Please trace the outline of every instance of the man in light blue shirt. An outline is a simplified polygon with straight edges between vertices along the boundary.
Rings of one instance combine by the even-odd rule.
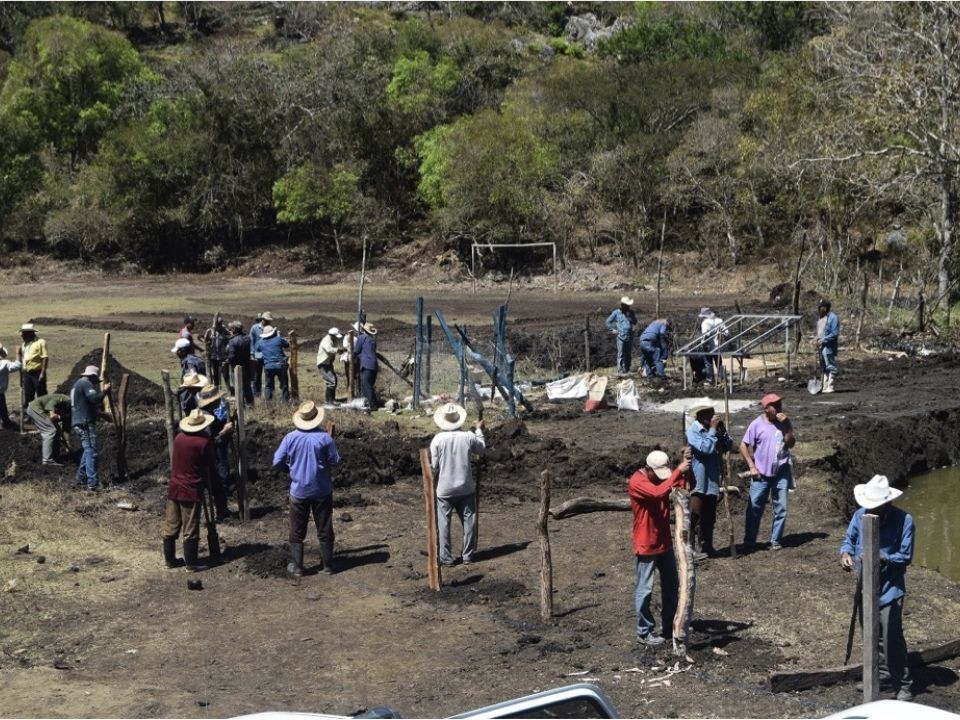
[[[638,321],[632,306],[635,300],[627,296],[622,296],[620,302],[620,306],[609,315],[605,322],[607,329],[616,336],[617,348],[617,360],[618,376],[623,376],[629,373],[632,359],[632,351],[634,336],[634,327]]]
[[[695,551],[709,557],[716,557],[713,539],[717,503],[720,491],[721,454],[731,450],[733,442],[719,416],[712,405],[705,404],[692,407],[687,412],[695,418],[686,429],[686,441],[692,452],[691,466],[696,482],[690,497],[691,529],[696,537],[694,544]]]
[[[892,501],[901,495],[902,491],[892,488],[885,476],[875,475],[868,483],[855,485],[854,496],[860,507],[851,519],[841,549],[841,565],[844,569],[861,571],[863,544],[862,526],[864,514],[868,512],[879,517],[879,539],[880,583],[879,593],[880,619],[879,669],[881,688],[897,692],[896,700],[909,701],[913,699],[907,653],[902,626],[902,615],[905,592],[905,571],[912,561],[914,541],[914,523],[911,515],[892,505]]]
[[[650,323],[640,336],[641,363],[647,378],[659,377],[664,380],[665,376],[664,362],[669,356],[672,326],[670,319],[658,319]]]
[[[838,316],[831,311],[831,303],[825,299],[819,301],[818,310],[817,337],[816,341],[821,372],[823,376],[823,393],[831,393],[835,391],[834,383],[838,370],[836,364],[840,327]]]

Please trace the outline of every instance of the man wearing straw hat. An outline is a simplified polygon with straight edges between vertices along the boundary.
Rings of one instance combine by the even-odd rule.
[[[691,466],[695,481],[690,500],[691,530],[695,535],[694,547],[697,552],[695,559],[716,556],[713,540],[717,503],[720,491],[721,454],[730,450],[734,444],[721,419],[711,404],[698,404],[686,411],[693,419],[686,431],[686,440],[692,452]]]
[[[224,398],[224,393],[213,384],[207,384],[196,394],[197,406],[203,411],[212,415],[214,419],[207,431],[213,441],[216,461],[215,467],[216,471],[212,477],[212,488],[217,522],[221,522],[229,518],[229,513],[227,497],[230,476],[229,457],[231,438],[234,427],[230,419],[230,409]]]
[[[862,516],[868,513],[878,516],[880,573],[879,602],[880,609],[879,670],[881,689],[895,692],[897,701],[909,701],[913,699],[912,685],[902,624],[902,616],[905,593],[905,573],[912,560],[914,541],[914,521],[910,514],[891,504],[903,492],[890,486],[887,477],[875,474],[867,483],[854,486],[854,498],[860,506],[851,519],[841,549],[841,565],[847,572],[856,568],[859,574],[863,550]]]
[[[267,325],[272,325],[273,321],[272,313],[268,312],[261,312],[256,317],[254,324],[251,326],[249,334],[250,342],[250,353],[252,378],[251,383],[251,387],[254,397],[260,397],[262,386],[263,364],[263,357],[258,347],[263,328]]]
[[[361,326],[362,331],[357,338],[354,346],[353,353],[359,366],[361,391],[366,401],[368,411],[376,410],[377,406],[375,387],[379,364],[377,356],[377,345],[376,340],[377,330],[373,323],[367,322]]]
[[[22,342],[18,349],[18,360],[22,362],[21,377],[23,388],[23,409],[24,413],[28,405],[35,397],[47,394],[47,371],[49,358],[46,341],[38,337],[33,323],[29,322],[22,325],[20,331]]]
[[[316,526],[322,559],[322,572],[329,575],[334,572],[333,554],[335,537],[332,520],[333,502],[333,489],[330,468],[340,463],[340,457],[333,439],[323,428],[325,411],[310,400],[301,404],[293,416],[294,430],[284,437],[273,458],[273,467],[288,467],[291,482],[289,494],[289,531],[290,561],[286,569],[291,576],[300,577],[303,573],[304,542],[309,519],[312,514]]]
[[[163,549],[165,564],[168,569],[179,567],[182,563],[177,559],[175,550],[176,540],[182,533],[185,565],[188,572],[204,571],[208,567],[198,563],[200,519],[204,485],[210,477],[215,462],[213,442],[203,431],[211,425],[214,417],[195,408],[179,422],[181,432],[175,437],[163,532]]]
[[[454,509],[460,519],[463,530],[462,561],[465,565],[471,563],[476,549],[476,484],[472,474],[470,459],[471,453],[482,453],[485,448],[483,430],[485,426],[482,420],[474,421],[472,432],[461,430],[468,412],[462,407],[454,403],[447,403],[439,407],[434,414],[434,421],[441,430],[432,440],[430,446],[431,464],[437,484],[436,497],[438,524],[439,560],[442,565],[451,566],[455,564],[450,541],[450,521]]]
[[[636,315],[633,309],[634,300],[626,295],[620,298],[620,306],[609,315],[605,322],[607,329],[616,336],[617,348],[617,360],[618,376],[624,376],[629,373],[632,360],[632,351],[634,336],[634,328],[638,322]]]
[[[6,400],[6,393],[9,383],[9,373],[21,370],[22,364],[19,360],[11,361],[7,359],[7,349],[0,343],[0,425],[5,429],[10,429],[16,427],[10,418]]]
[[[325,401],[327,405],[335,403],[338,380],[334,366],[336,359],[345,352],[342,343],[343,335],[338,328],[334,327],[329,329],[327,333],[321,341],[318,349],[317,362],[318,371],[326,386]]]
[[[260,339],[258,343],[258,349],[262,356],[264,376],[263,385],[263,396],[266,401],[271,401],[274,394],[275,381],[279,383],[282,398],[284,402],[288,402],[290,398],[289,389],[288,360],[285,352],[290,346],[288,341],[280,335],[276,327],[266,324],[262,329]]]
[[[207,376],[190,371],[184,376],[180,385],[177,390],[181,407],[182,414],[186,416],[194,409],[198,407],[197,402],[197,396],[199,392],[208,382]]]
[[[88,365],[72,387],[70,395],[72,425],[80,440],[82,454],[76,473],[75,485],[79,487],[85,485],[88,490],[95,490],[98,486],[98,478],[97,459],[98,455],[96,425],[97,415],[104,397],[108,394],[111,388],[110,382],[97,389],[100,382],[98,366]]]
[[[700,330],[702,335],[707,336],[702,350],[708,352],[715,351],[721,343],[722,337],[728,335],[729,331],[725,327],[723,322],[710,307],[701,307],[698,317],[701,321]],[[714,354],[703,357],[704,364],[703,371],[705,382],[713,383],[715,370],[718,378],[723,379],[722,359],[719,355]]]

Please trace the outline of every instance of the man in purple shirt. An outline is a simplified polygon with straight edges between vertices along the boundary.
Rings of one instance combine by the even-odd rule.
[[[291,480],[289,526],[290,561],[287,567],[289,575],[300,577],[303,573],[304,540],[311,513],[317,528],[322,560],[322,570],[326,575],[334,572],[333,560],[334,534],[332,521],[333,499],[332,494],[333,488],[329,468],[341,463],[333,438],[322,428],[325,413],[312,402],[303,402],[293,416],[293,422],[297,429],[287,434],[283,439],[273,458],[273,467],[288,466]]]
[[[768,497],[772,497],[774,512],[771,535],[770,550],[781,550],[787,512],[788,492],[792,484],[792,476],[789,450],[795,445],[796,439],[790,420],[782,409],[782,398],[774,393],[769,393],[760,400],[764,412],[749,425],[740,445],[740,451],[749,468],[751,480],[745,526],[744,544],[747,551],[757,548],[757,535]]]

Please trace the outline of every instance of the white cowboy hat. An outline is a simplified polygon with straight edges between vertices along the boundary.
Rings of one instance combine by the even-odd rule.
[[[261,335],[261,339],[267,339],[271,337],[277,333],[276,327],[269,325],[264,325]]]
[[[183,376],[180,388],[186,388],[199,390],[209,384],[209,379],[205,376],[192,372]]]
[[[699,403],[692,406],[686,410],[687,415],[692,418],[695,418],[699,413],[709,409],[710,410],[716,412],[715,408],[712,404],[706,403]]]
[[[318,408],[314,402],[310,401],[303,402],[293,415],[293,422],[296,427],[301,430],[308,431],[318,428],[323,422],[325,418],[325,411],[322,407]]]
[[[99,380],[99,368],[94,365],[88,365],[81,374],[82,376],[91,377],[91,376]]]
[[[191,340],[184,338],[180,338],[176,340],[175,344],[171,350],[172,353],[176,353],[180,350],[184,350],[189,349],[192,345]]]
[[[698,317],[703,318],[711,318],[715,316],[715,314],[710,307],[702,307],[699,312]]]
[[[180,430],[187,433],[197,433],[203,430],[213,423],[214,416],[204,412],[198,408],[195,408],[186,416],[179,423]]]
[[[378,331],[374,324],[370,322],[362,324],[362,328],[365,333],[371,336],[375,336]]]
[[[631,306],[634,304],[634,300],[631,298],[627,296],[622,296],[620,300],[620,303],[624,305]]]
[[[875,475],[866,483],[854,486],[854,495],[857,503],[862,507],[868,510],[873,509],[892,501],[902,495],[902,491],[890,486],[887,476]]]
[[[22,324],[19,332],[35,332],[35,325],[31,322]]]
[[[448,403],[439,407],[434,413],[433,420],[443,430],[455,430],[460,428],[464,423],[466,419],[467,413],[466,409],[455,403]]]
[[[338,328],[334,327],[333,327],[328,330],[328,334],[335,337],[340,338],[344,337],[343,336],[343,335]]]
[[[664,451],[655,450],[648,454],[645,463],[648,468],[661,480],[665,480],[671,477],[673,471],[669,467],[669,457]]]

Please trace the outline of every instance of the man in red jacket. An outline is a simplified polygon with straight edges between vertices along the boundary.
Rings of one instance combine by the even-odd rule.
[[[646,458],[645,467],[633,474],[628,483],[628,488],[633,516],[633,550],[636,557],[636,582],[635,601],[637,620],[637,638],[641,646],[653,647],[663,644],[672,634],[672,622],[677,609],[679,584],[670,526],[669,494],[674,487],[682,487],[690,463],[685,459],[675,470],[670,471],[668,455],[661,451],[653,451]],[[655,570],[659,573],[661,589],[661,624],[665,637],[654,633],[655,624],[651,606]]]
[[[202,432],[214,421],[214,417],[196,408],[180,421],[181,432],[175,437],[163,535],[163,548],[165,563],[168,569],[179,567],[182,563],[176,558],[175,547],[176,539],[183,533],[183,551],[187,572],[194,572],[208,569],[198,563],[198,551],[202,494],[215,464],[213,440]]]

